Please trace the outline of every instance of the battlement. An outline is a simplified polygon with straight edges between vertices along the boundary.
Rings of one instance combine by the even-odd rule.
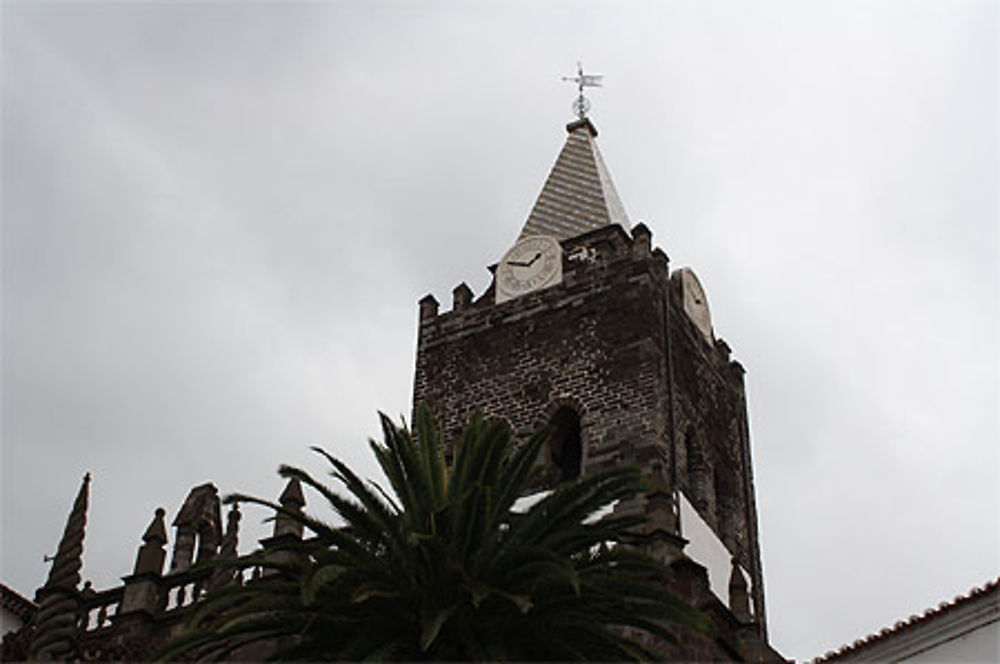
[[[714,337],[709,319],[707,332],[699,327],[698,312],[692,311],[691,290],[695,288],[705,306],[700,310],[707,312],[704,293],[692,269],[684,268],[670,272],[668,256],[660,247],[652,248],[652,232],[641,222],[627,232],[619,225],[610,225],[560,242],[563,249],[562,281],[554,286],[499,304],[495,302],[496,285],[495,281],[496,263],[488,268],[494,276],[490,284],[478,297],[464,281],[453,289],[451,309],[442,311],[438,299],[432,294],[425,295],[419,302],[418,343],[432,345],[453,335],[472,334],[482,328],[512,322],[532,313],[537,307],[575,307],[590,294],[613,286],[624,277],[625,281],[647,280],[665,283],[668,272],[670,295],[679,310],[686,313],[682,318],[692,338],[697,338],[695,331],[700,329],[708,346],[698,348],[720,372],[744,373],[742,366],[730,358],[731,349],[723,339]],[[595,274],[605,277],[595,279]]]
[[[650,250],[650,233],[647,227],[641,223],[632,229],[631,235],[619,225],[609,225],[560,242],[563,251],[562,280],[560,284],[536,293],[540,295],[561,288],[571,291],[582,281],[590,282],[590,272],[596,269],[607,271],[613,266],[617,269],[623,261],[655,262],[661,264],[665,273],[667,265],[667,256],[661,249]],[[512,310],[516,308],[508,302],[497,304],[495,300],[496,285],[495,280],[496,264],[488,267],[494,278],[489,286],[478,298],[464,282],[453,289],[451,310],[440,311],[440,304],[433,294],[429,294],[420,300],[420,324],[422,328],[436,322],[445,323],[462,313],[490,311],[496,310],[502,315],[505,310]]]

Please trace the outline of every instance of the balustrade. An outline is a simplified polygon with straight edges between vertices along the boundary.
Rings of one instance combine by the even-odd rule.
[[[156,578],[160,600],[160,611],[170,612],[183,609],[202,599],[208,591],[210,581],[214,570],[209,568],[191,570]],[[88,589],[81,593],[78,623],[80,629],[85,632],[93,632],[111,626],[115,617],[120,613],[125,586],[121,586],[98,592],[90,591],[88,585]],[[235,570],[233,578],[234,582],[243,585],[260,577],[261,569],[255,566]]]
[[[119,610],[124,588],[120,587],[85,595],[81,601],[80,626],[84,631],[94,631],[111,625],[112,620]]]

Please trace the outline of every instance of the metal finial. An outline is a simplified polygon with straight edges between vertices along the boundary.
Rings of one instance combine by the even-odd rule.
[[[572,82],[577,84],[579,94],[572,104],[572,108],[575,114],[581,119],[585,118],[587,113],[590,109],[591,105],[588,99],[583,94],[585,87],[601,87],[602,83],[603,75],[588,74],[584,74],[581,63],[578,62],[578,67],[577,76],[573,77],[562,77],[562,81]]]

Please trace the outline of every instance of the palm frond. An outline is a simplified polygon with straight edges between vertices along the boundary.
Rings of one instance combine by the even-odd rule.
[[[666,590],[667,569],[632,546],[645,519],[641,514],[607,512],[607,508],[644,490],[639,470],[613,467],[560,485],[523,512],[514,511],[516,501],[530,490],[540,471],[536,462],[550,432],[542,429],[518,445],[506,424],[474,414],[454,445],[451,466],[445,464],[445,438],[426,407],[416,408],[413,432],[380,414],[383,441],[369,444],[389,483],[386,488],[360,478],[340,459],[317,447],[343,491],[333,489],[301,469],[282,465],[280,473],[322,496],[341,523],[335,526],[308,514],[251,496],[233,495],[226,500],[258,504],[302,525],[311,537],[220,564],[266,570],[261,578],[216,589],[193,609],[183,632],[161,655],[214,659],[240,656],[251,648],[270,648],[273,658],[304,660],[458,660],[650,660],[659,654],[633,637],[638,634],[671,643],[674,623],[704,631],[706,620]]]

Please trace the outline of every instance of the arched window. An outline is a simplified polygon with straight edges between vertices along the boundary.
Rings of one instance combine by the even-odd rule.
[[[556,478],[558,483],[577,478],[580,474],[582,462],[582,449],[580,419],[576,412],[572,408],[562,407],[551,418],[549,425],[552,429],[552,434],[549,440],[549,461],[553,470],[552,476]]]

